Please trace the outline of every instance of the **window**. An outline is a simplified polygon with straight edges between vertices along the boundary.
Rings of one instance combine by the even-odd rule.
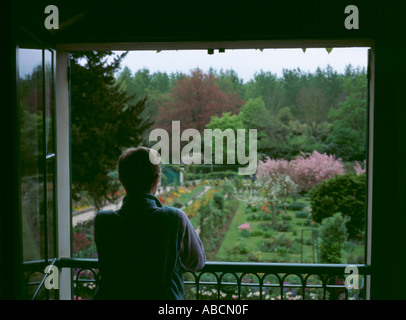
[[[32,297],[43,274],[44,266],[58,256],[56,251],[55,188],[54,105],[54,52],[44,47],[32,39],[27,35],[23,35],[18,51],[19,79],[20,152],[21,191],[21,211],[23,250],[23,258],[28,270],[25,275],[27,280],[27,299]],[[51,291],[43,290],[40,294],[49,298]]]
[[[303,49],[228,50],[208,55],[206,51],[155,52],[133,51],[121,62],[121,69],[116,70],[115,79],[121,90],[129,95],[136,94],[126,103],[134,105],[147,98],[140,106],[142,120],[153,119],[153,125],[143,133],[139,144],[156,147],[160,139],[150,139],[150,133],[155,129],[161,129],[169,134],[168,162],[162,165],[163,176],[158,196],[164,204],[182,208],[188,215],[204,243],[208,259],[212,261],[288,262],[293,263],[365,263],[367,183],[366,175],[368,147],[368,109],[367,48],[336,48],[331,52],[321,49]],[[93,235],[94,204],[87,189],[83,189],[73,204],[73,257],[96,257]],[[249,129],[257,129],[254,171],[246,175],[239,175],[238,170],[251,164],[247,161],[238,164],[238,130],[244,130],[245,157],[249,156]],[[271,50],[290,58],[286,64],[273,69],[268,67]],[[117,188],[110,194],[112,201],[103,203],[107,208],[119,209],[124,190]],[[204,129],[225,131],[231,129],[231,136],[205,141]],[[179,58],[185,66],[188,60],[194,60],[187,70],[176,70],[174,66]],[[307,65],[295,62],[309,60],[316,57],[316,67],[306,71]],[[173,144],[174,130],[178,130],[180,147],[175,154]],[[317,66],[323,59],[334,62],[334,56],[341,64],[341,70],[332,62]],[[77,59],[80,72],[86,73],[86,61]],[[269,60],[259,67],[254,64],[255,59],[261,59],[261,54]],[[205,162],[205,142],[212,147],[212,153]],[[76,119],[72,116],[72,126],[76,126],[75,121],[84,121],[91,127],[91,118]],[[217,143],[223,141],[223,151],[213,154]],[[138,57],[140,64],[133,66],[130,61],[130,55]],[[72,137],[72,144],[83,138],[83,133]],[[111,166],[109,176],[117,178],[116,168]],[[230,64],[235,55],[241,55],[239,62]],[[212,64],[205,68],[200,67],[209,58]],[[360,54],[361,60],[354,60],[356,51]],[[94,104],[92,113],[101,113]],[[185,134],[186,129],[194,129],[193,134]],[[189,145],[188,153],[180,153]],[[242,76],[242,67],[249,71]],[[82,147],[88,155],[89,150]],[[80,167],[81,163],[72,163]]]

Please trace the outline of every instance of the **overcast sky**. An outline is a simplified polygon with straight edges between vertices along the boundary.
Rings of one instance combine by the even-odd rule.
[[[179,71],[189,74],[191,69],[199,68],[206,72],[212,67],[218,71],[222,68],[225,70],[232,69],[246,82],[252,79],[253,75],[260,70],[269,71],[280,76],[282,75],[282,70],[298,68],[306,72],[313,72],[319,67],[323,69],[330,65],[338,72],[342,73],[346,65],[350,64],[355,67],[359,66],[367,68],[367,48],[334,48],[329,55],[323,47],[322,49],[308,49],[304,52],[300,49],[265,49],[261,52],[260,50],[250,49],[226,50],[226,53],[220,53],[216,49],[213,55],[209,55],[206,50],[174,50],[162,51],[158,53],[155,51],[130,51],[122,63],[122,69],[126,66],[134,73],[138,70],[144,68],[148,68],[152,74],[157,71],[170,73]],[[31,72],[33,68],[41,62],[41,50],[28,50],[22,49],[20,52],[19,67],[21,76]]]
[[[314,72],[319,66],[322,70],[329,65],[339,73],[343,73],[346,65],[350,64],[355,67],[367,67],[367,52],[368,48],[335,48],[328,54],[325,48],[321,49],[308,49],[304,52],[300,49],[265,49],[261,52],[260,50],[250,49],[226,50],[226,53],[219,53],[216,49],[213,55],[209,55],[206,50],[196,50],[162,51],[158,53],[155,51],[130,51],[122,63],[122,67],[127,66],[133,73],[142,68],[148,68],[151,74],[158,71],[170,73],[180,71],[188,74],[191,69],[199,68],[206,72],[212,67],[218,71],[222,68],[235,70],[239,76],[246,82],[250,80],[256,72],[262,70],[269,71],[281,77],[283,69],[290,69],[299,68],[304,71]]]

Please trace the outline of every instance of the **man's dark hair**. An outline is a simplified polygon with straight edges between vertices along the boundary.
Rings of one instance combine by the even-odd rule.
[[[149,148],[143,147],[134,148],[132,147],[123,152],[118,161],[118,169],[119,179],[126,190],[127,193],[134,193],[138,192],[149,193],[153,184],[160,176],[160,164],[154,164],[150,159],[150,153],[152,152],[158,155],[158,153],[154,150]]]

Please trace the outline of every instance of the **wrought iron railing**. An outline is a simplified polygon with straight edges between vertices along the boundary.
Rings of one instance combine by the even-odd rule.
[[[197,272],[188,271],[184,272],[185,286],[185,299],[232,300],[250,299],[261,300],[287,300],[362,299],[366,299],[366,276],[371,274],[371,266],[359,264],[354,266],[359,275],[357,283],[352,282],[352,288],[347,288],[344,281],[349,274],[345,272],[347,265],[341,264],[297,264],[275,263],[243,263],[221,262],[207,262],[204,268]],[[92,299],[99,281],[98,264],[97,259],[74,259],[60,258],[57,264],[59,268],[71,268],[73,272],[73,293],[74,299]]]
[[[45,272],[46,267],[54,266],[59,267],[59,259],[55,258],[48,261],[43,260],[24,262],[23,267],[25,282],[25,299],[37,300],[41,299],[45,299],[47,300],[52,299],[56,299],[55,291],[51,292],[45,288],[44,284],[49,274]]]

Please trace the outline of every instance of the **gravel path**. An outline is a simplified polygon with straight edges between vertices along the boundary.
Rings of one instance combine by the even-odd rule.
[[[93,209],[89,209],[91,210],[85,212],[74,215],[73,214],[72,220],[72,224],[74,228],[78,223],[79,223],[87,221],[94,218],[97,212]],[[103,206],[103,210],[112,210],[116,211],[121,207],[122,203],[122,199],[120,199],[120,201],[116,204],[111,204],[104,207]],[[197,198],[201,196],[207,192],[210,188],[210,186],[205,186],[205,188],[202,192],[198,194]],[[193,199],[188,202],[188,205],[194,201],[196,199]]]

